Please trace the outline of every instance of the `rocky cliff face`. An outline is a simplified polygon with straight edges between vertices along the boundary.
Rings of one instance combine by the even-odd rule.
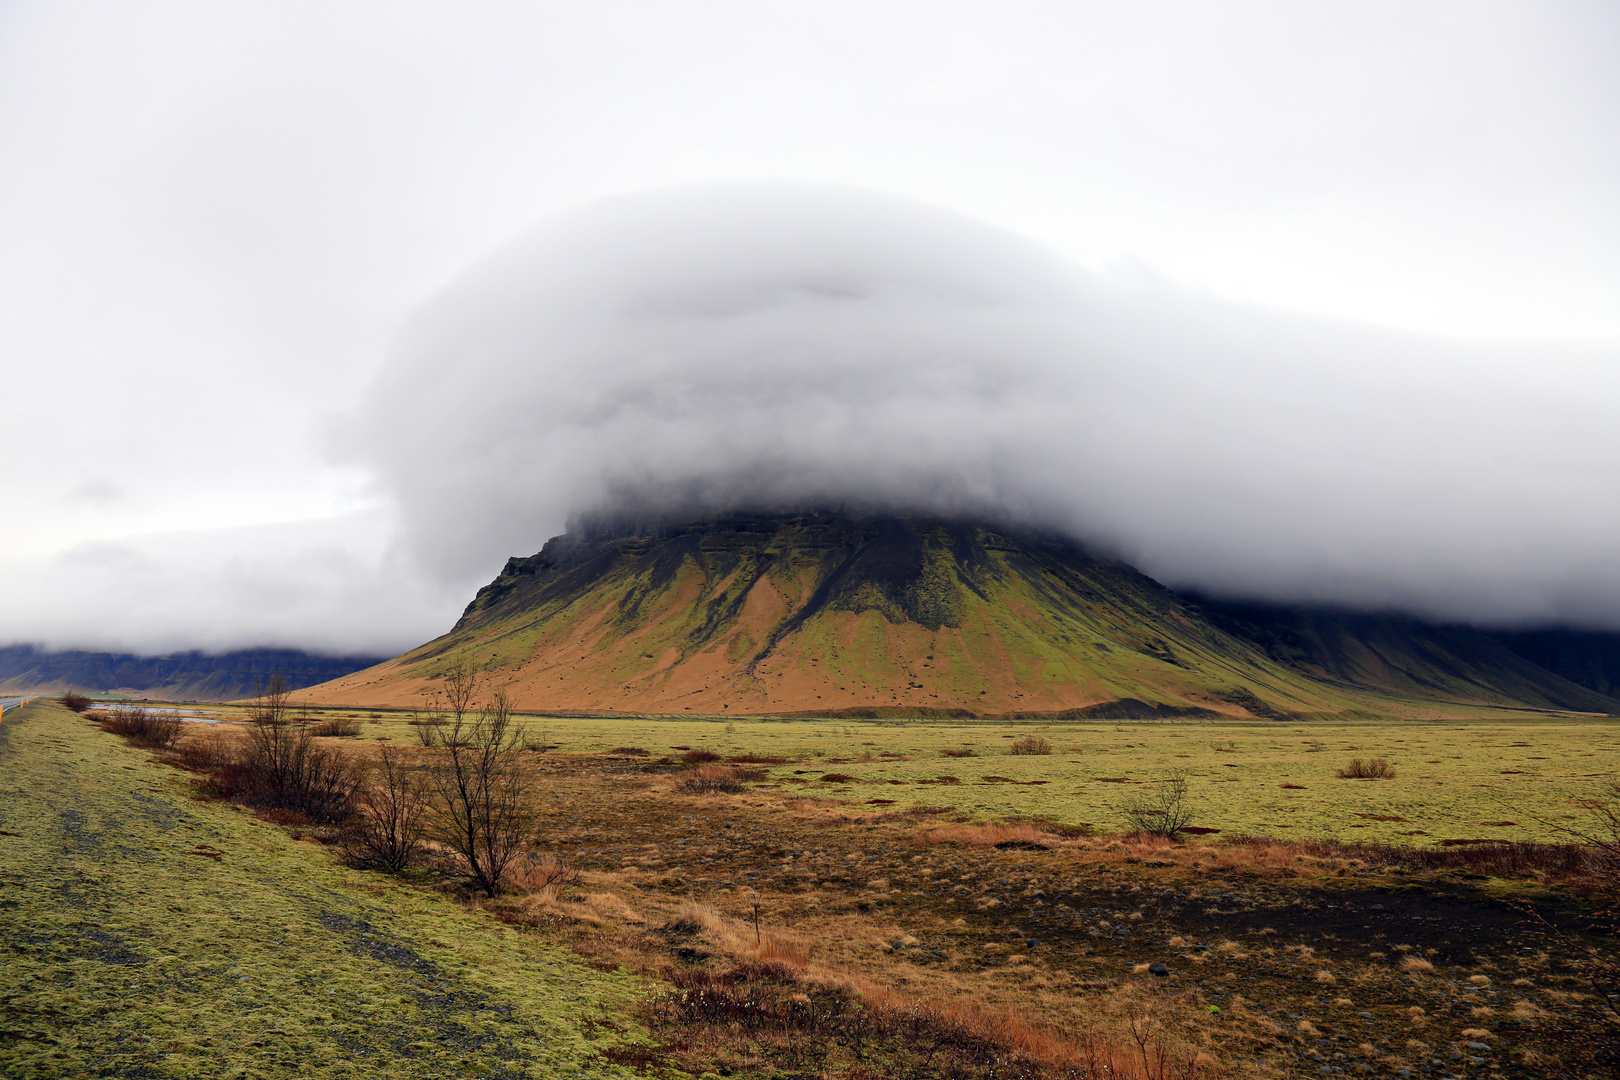
[[[1288,643],[1301,634],[1239,612],[1211,610],[1177,595],[1126,565],[1098,557],[1063,539],[978,523],[914,516],[808,513],[729,515],[698,520],[599,521],[553,539],[533,557],[512,559],[497,578],[479,592],[450,633],[386,664],[310,691],[312,699],[357,704],[419,704],[448,658],[470,655],[526,709],[569,711],[1153,716],[1215,714],[1280,718],[1358,713],[1423,716],[1448,703],[1603,710],[1620,705],[1531,664],[1487,639],[1452,635],[1446,649],[1415,648],[1412,638],[1356,644],[1359,624],[1335,630],[1333,650],[1305,651]],[[1334,649],[1357,662],[1323,663]]]

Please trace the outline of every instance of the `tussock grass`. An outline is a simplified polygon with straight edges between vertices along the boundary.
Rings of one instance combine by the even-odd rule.
[[[1380,757],[1366,760],[1354,758],[1345,766],[1336,771],[1338,778],[1358,779],[1393,779],[1397,774],[1387,759]]]
[[[1059,842],[1060,837],[1035,825],[1027,823],[993,823],[989,824],[956,824],[927,829],[915,835],[912,842],[920,847],[948,843],[982,846],[997,846],[1005,844],[1028,844],[1046,846]]]
[[[707,764],[701,764],[683,775],[676,783],[676,789],[684,793],[706,795],[739,793],[745,790],[745,783],[763,780],[767,774],[762,770]]]

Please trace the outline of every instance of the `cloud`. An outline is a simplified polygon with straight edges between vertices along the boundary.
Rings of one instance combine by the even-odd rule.
[[[215,530],[195,530],[80,544],[56,555],[0,562],[0,593],[8,600],[0,612],[0,643],[28,642],[51,648],[133,650],[148,654],[187,649],[221,650],[284,646],[332,654],[393,655],[449,628],[467,597],[431,584],[390,546],[391,516],[372,512],[309,522]]]
[[[603,199],[557,216],[471,268],[416,318],[352,426],[349,455],[374,471],[398,505],[408,547],[443,582],[476,582],[510,554],[531,552],[576,514],[627,505],[661,511],[836,504],[994,516],[1061,528],[1173,584],[1228,594],[1412,610],[1430,616],[1500,623],[1563,621],[1620,627],[1620,569],[1611,556],[1620,533],[1619,371],[1612,356],[1568,346],[1468,346],[1225,303],[1140,279],[1130,284],[1089,275],[1022,237],[935,207],[846,188],[762,184],[698,186]]]

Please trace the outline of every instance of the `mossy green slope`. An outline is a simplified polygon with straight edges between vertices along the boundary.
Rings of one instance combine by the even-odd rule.
[[[551,1077],[628,1075],[593,1057],[600,1043],[585,1021],[611,1014],[624,1026],[637,989],[628,978],[605,974],[431,894],[337,866],[326,852],[228,806],[188,799],[187,777],[50,702],[7,713],[0,729],[0,1072],[7,1077]]]

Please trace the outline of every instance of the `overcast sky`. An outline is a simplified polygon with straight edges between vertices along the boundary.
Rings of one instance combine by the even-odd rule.
[[[569,512],[642,467],[574,437],[563,473],[551,438],[582,430],[576,398],[545,396],[546,376],[581,354],[613,362],[571,394],[624,393],[638,333],[675,333],[712,298],[666,260],[702,243],[657,231],[728,196],[606,197],[754,180],[759,243],[825,211],[841,283],[873,298],[822,342],[817,378],[869,362],[895,380],[948,370],[926,407],[959,418],[968,437],[908,465],[943,502],[1012,505],[1073,524],[1171,581],[1255,594],[1403,606],[1448,617],[1620,625],[1620,465],[1607,445],[1620,408],[1620,13],[1602,3],[736,4],[79,3],[0,4],[0,368],[4,374],[0,639],[142,650],[272,644],[395,651],[441,632],[506,555],[532,553]],[[475,356],[444,336],[480,333],[470,280],[517,299],[592,235],[613,238],[588,301],[613,305],[677,286],[676,317],[648,331],[549,309]],[[1089,425],[1099,455],[1160,425],[1157,454],[1108,461],[1112,482],[1151,496],[1128,500],[1090,474],[1034,468],[1061,428],[958,412],[988,381],[1108,422]],[[422,408],[404,373],[450,369],[446,400],[518,385],[549,425],[492,430],[426,410],[453,456],[431,477],[404,467],[421,448],[378,417]],[[788,236],[767,260],[737,241],[706,264],[706,282],[824,281],[829,251]],[[737,364],[698,343],[683,367],[647,369],[649,381],[690,390],[648,407],[676,436],[716,408],[708,387]],[[833,492],[840,463],[784,442],[777,471]],[[759,355],[780,356],[815,305],[749,323]],[[966,316],[940,296],[990,296],[995,338],[953,337]],[[867,405],[844,378],[821,387],[827,421],[850,426]],[[665,485],[703,480],[720,445],[693,443]],[[766,424],[784,390],[765,366],[749,417]],[[463,492],[464,531],[423,513],[444,491]],[[912,355],[947,338],[964,342],[944,370]],[[1266,426],[1234,415],[1255,400],[1286,422]],[[522,482],[472,481],[495,459]],[[919,257],[975,262],[937,275]],[[856,228],[886,205],[900,224]],[[1215,401],[1221,421],[1189,432]]]

